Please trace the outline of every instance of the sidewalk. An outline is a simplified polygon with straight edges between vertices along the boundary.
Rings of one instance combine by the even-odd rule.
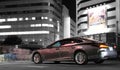
[[[17,60],[15,61],[6,61],[0,62],[0,65],[11,64],[25,64],[32,63],[32,61],[28,60]]]

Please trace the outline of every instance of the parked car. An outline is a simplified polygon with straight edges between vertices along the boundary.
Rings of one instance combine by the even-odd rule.
[[[56,63],[60,63],[61,61],[70,60],[74,61],[78,64],[83,65],[83,64],[87,64],[89,60],[93,60],[96,64],[101,63],[105,62],[103,61],[110,58],[116,58],[117,56],[117,54],[113,47],[108,46],[106,43],[101,42],[87,39],[78,37],[73,37],[75,38],[68,38],[61,40],[59,40],[47,46],[47,47],[43,49],[44,48],[34,51],[32,56],[32,60],[35,64],[42,63],[44,61],[54,61]]]
[[[22,45],[18,45],[18,48],[31,50],[32,51],[43,48],[44,46],[43,45],[33,44],[20,44]]]

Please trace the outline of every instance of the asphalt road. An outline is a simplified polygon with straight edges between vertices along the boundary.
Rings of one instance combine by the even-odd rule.
[[[71,63],[65,62],[63,62],[59,64],[55,64],[51,62],[46,62],[42,64],[35,64],[30,61],[24,61],[26,62],[21,61],[23,62],[19,61],[15,61],[17,62],[0,62],[0,70],[119,70],[120,68],[120,61],[106,61],[102,64],[96,64],[92,62],[90,62],[86,65],[78,65],[72,62]]]

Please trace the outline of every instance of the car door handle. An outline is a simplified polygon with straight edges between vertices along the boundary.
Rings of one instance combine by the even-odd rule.
[[[75,47],[73,46],[70,48],[75,49]]]
[[[56,48],[56,50],[59,50],[59,48]]]

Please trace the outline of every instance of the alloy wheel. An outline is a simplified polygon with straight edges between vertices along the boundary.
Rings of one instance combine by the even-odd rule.
[[[42,63],[42,60],[40,54],[36,53],[37,54],[34,54],[33,58],[33,62],[36,64]]]
[[[87,56],[84,52],[78,52],[77,54],[76,52],[74,59],[76,63],[81,65],[86,64],[87,64],[88,61]]]

